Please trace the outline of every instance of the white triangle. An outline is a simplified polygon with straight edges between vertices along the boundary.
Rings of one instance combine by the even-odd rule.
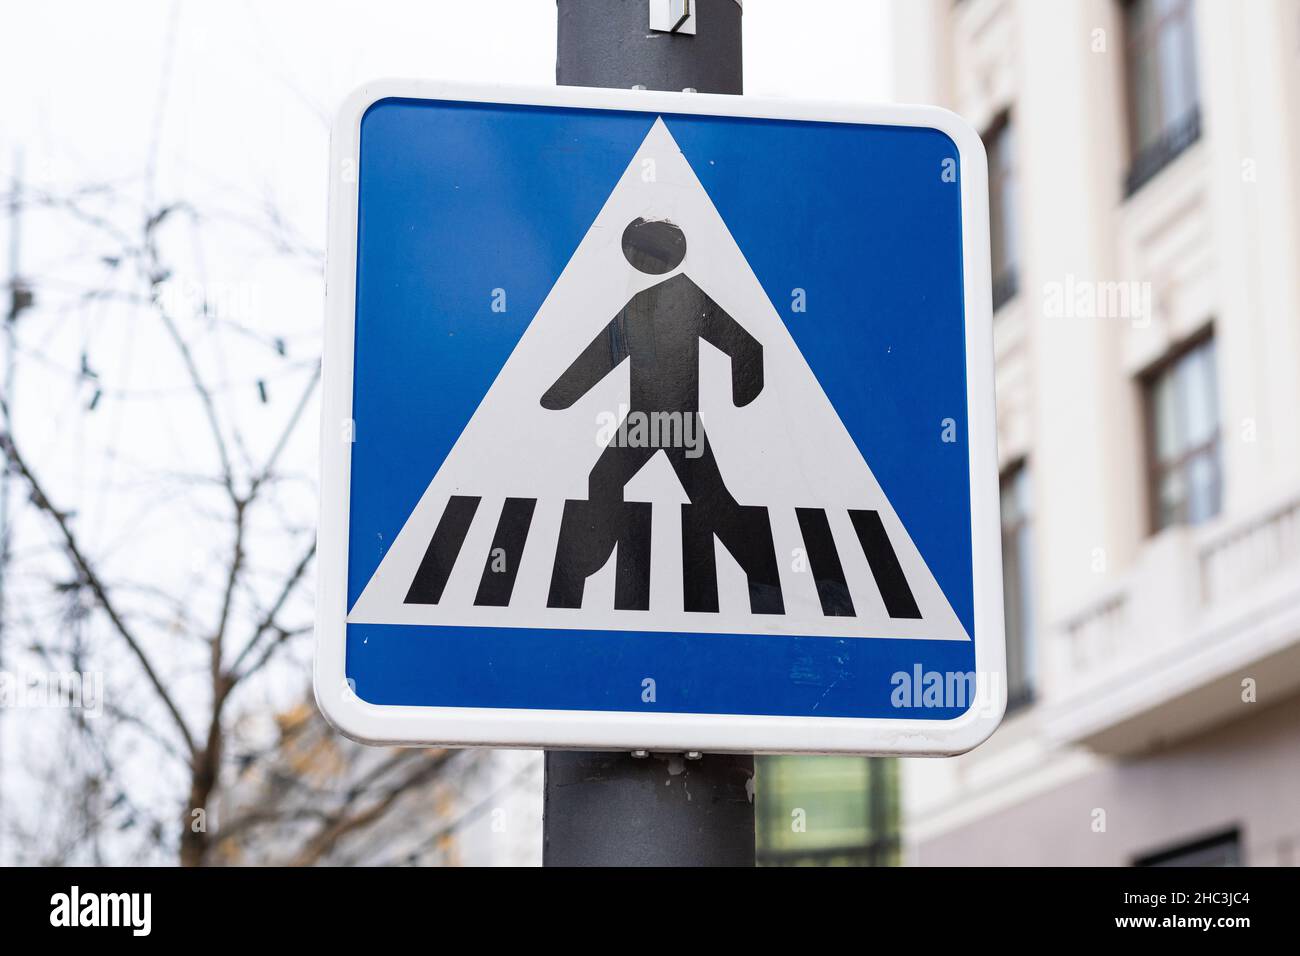
[[[350,623],[774,634],[962,640],[970,639],[662,118],[656,121],[589,230],[349,614]],[[741,504],[767,506],[780,570],[786,614],[750,614],[743,573],[718,544],[719,613],[682,610],[680,503],[687,500],[664,456],[658,454],[626,487],[627,499],[654,501],[650,611],[614,609],[612,562],[588,579],[581,609],[547,608],[547,596],[564,500],[587,497],[587,475],[603,449],[596,439],[601,413],[615,412],[630,399],[626,361],[565,411],[545,410],[538,399],[635,294],[669,277],[647,275],[630,268],[620,248],[624,228],[637,217],[678,223],[688,239],[682,270],[763,345],[764,387],[757,399],[740,409],[732,404],[730,359],[705,343],[700,350],[700,412],[727,486]],[[505,497],[538,499],[509,607],[475,607],[474,598]],[[794,508],[821,507],[827,512],[854,605],[855,616],[824,616],[811,572],[798,570],[795,550],[803,547]],[[444,509],[453,494],[482,497],[442,597],[437,604],[406,604],[405,598]],[[918,619],[890,618],[846,513],[849,508],[877,511],[922,616]]]

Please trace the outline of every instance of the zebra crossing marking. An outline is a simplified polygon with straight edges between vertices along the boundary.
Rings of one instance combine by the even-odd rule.
[[[448,501],[405,598],[406,605],[439,605],[445,586],[462,554],[464,542],[479,511],[480,497],[453,495]],[[509,606],[537,500],[509,497],[503,501],[473,605],[501,607]],[[794,508],[824,615],[850,617],[857,616],[843,567],[824,508]],[[892,618],[922,617],[877,512],[848,509],[847,514],[854,527],[876,587]],[[651,565],[650,502],[628,502],[627,507],[642,556],[638,562],[618,555],[621,539],[615,549],[616,580],[624,580],[615,593],[615,609],[650,611]],[[683,546],[682,593],[688,595],[683,610],[701,613],[719,612],[713,539]],[[547,607],[582,608],[585,582],[604,566],[605,560],[579,575],[566,565],[563,522],[557,540]],[[779,579],[768,593],[751,594],[752,613],[785,613]],[[565,501],[565,515],[580,515],[583,502]],[[683,530],[691,526],[691,505],[681,505]],[[644,570],[644,579],[631,579],[637,568]],[[765,550],[774,550],[769,532]]]

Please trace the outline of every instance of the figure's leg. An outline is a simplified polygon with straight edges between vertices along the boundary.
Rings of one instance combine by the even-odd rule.
[[[718,612],[718,602],[713,537],[717,536],[746,573],[752,613],[783,614],[784,605],[770,522],[766,507],[740,505],[726,487],[702,424],[697,422],[700,454],[694,458],[687,457],[685,448],[668,449],[668,456],[690,501],[682,509],[684,607],[689,611]]]
[[[547,603],[551,608],[581,608],[586,579],[603,567],[617,546],[615,594],[615,608],[621,610],[648,610],[649,604],[651,502],[620,502],[612,505],[584,500],[569,500],[565,502]]]
[[[621,512],[616,547],[615,608],[619,610],[648,610],[650,598],[652,505],[648,502],[624,502],[620,507]]]
[[[611,504],[623,502],[625,486],[659,450],[653,447],[639,446],[632,447],[610,444],[605,447],[589,474],[588,483],[589,501]]]
[[[606,563],[617,545],[615,608],[622,610],[646,610],[649,605],[651,503],[645,502],[624,502],[623,489],[657,449],[608,445],[602,452],[589,476],[589,499],[565,501],[547,607],[580,608],[586,580]]]

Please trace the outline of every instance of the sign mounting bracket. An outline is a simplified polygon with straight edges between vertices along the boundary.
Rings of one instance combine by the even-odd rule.
[[[649,0],[649,28],[653,31],[681,35],[695,35],[697,31],[694,0]]]

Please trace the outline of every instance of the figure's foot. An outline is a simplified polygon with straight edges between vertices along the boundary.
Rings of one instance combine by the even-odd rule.
[[[589,500],[566,500],[564,509],[547,605],[552,608],[581,608],[586,580],[604,566],[616,548],[615,610],[649,610],[650,556],[652,505],[648,502],[595,503]]]
[[[784,614],[784,602],[767,508],[759,506],[738,506],[722,516],[692,504],[684,504],[682,510],[684,610],[717,613],[719,608],[714,540],[715,535],[746,572],[751,612],[757,614]]]

